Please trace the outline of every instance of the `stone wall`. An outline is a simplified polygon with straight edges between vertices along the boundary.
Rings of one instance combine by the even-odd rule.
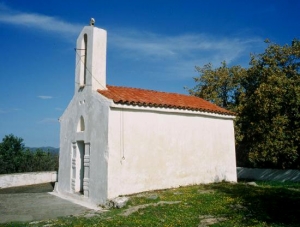
[[[0,177],[0,188],[18,187],[19,186],[31,185],[45,183],[52,182],[56,182],[57,180],[57,172],[55,171],[49,171],[45,172],[29,172],[25,173],[7,174],[1,174]]]
[[[278,181],[283,182],[287,181],[300,182],[300,171],[298,170],[283,170],[269,169],[265,169],[249,168],[237,167],[237,175],[239,180],[245,179],[246,180],[250,180],[271,181]]]

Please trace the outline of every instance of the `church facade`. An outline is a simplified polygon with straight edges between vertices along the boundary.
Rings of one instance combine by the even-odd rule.
[[[106,50],[107,32],[92,25],[83,28],[77,40],[76,55],[75,86],[74,96],[60,119],[61,128],[60,137],[60,154],[58,180],[56,187],[56,192],[64,194],[71,194],[94,204],[103,204],[107,201],[121,195],[126,195],[151,190],[169,188],[188,185],[224,181],[237,181],[235,151],[234,128],[233,124],[234,114],[200,98],[186,95],[134,88],[111,86],[106,84]]]

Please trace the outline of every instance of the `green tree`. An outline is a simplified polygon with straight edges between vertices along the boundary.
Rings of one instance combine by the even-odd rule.
[[[243,166],[248,165],[259,167],[278,168],[300,168],[300,68],[300,40],[294,40],[291,45],[286,45],[282,46],[268,42],[268,46],[263,54],[251,55],[250,66],[247,70],[238,66],[227,67],[225,62],[222,63],[221,67],[214,69],[211,64],[195,68],[201,75],[194,79],[196,83],[195,88],[189,90],[190,94],[198,96],[211,101],[216,104],[223,107],[236,112],[237,116],[235,122],[237,158],[238,164]]]
[[[193,78],[196,84],[196,85],[193,89],[189,89],[189,93],[202,98],[208,100],[217,105],[230,110],[235,111],[239,103],[240,95],[243,91],[241,84],[241,79],[245,76],[246,70],[239,66],[228,67],[225,61],[223,61],[221,67],[214,69],[210,63],[201,67],[196,66],[196,70],[201,76]]]
[[[252,57],[248,71],[247,76],[243,82],[243,86],[246,92],[241,106],[240,115],[240,129],[243,134],[243,138],[240,144],[245,150],[249,161],[255,166],[263,167],[282,168],[300,168],[299,158],[300,152],[299,142],[300,138],[300,41],[294,40],[291,45],[280,46],[276,44],[270,43],[264,53]]]
[[[22,153],[24,149],[23,139],[17,137],[12,134],[5,136],[0,144],[0,173],[5,174],[3,173],[7,173],[20,172],[19,168],[21,161]]]

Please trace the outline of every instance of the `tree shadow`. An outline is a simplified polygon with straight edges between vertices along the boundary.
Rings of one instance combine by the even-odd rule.
[[[239,183],[241,184],[215,184],[211,186],[220,192],[225,193],[229,196],[241,202],[241,206],[245,209],[241,209],[237,212],[241,212],[243,214],[248,225],[254,225],[258,221],[277,226],[300,226],[300,190],[284,187],[260,187]]]

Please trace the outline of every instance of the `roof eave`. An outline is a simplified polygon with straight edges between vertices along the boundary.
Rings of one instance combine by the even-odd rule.
[[[155,106],[143,105],[133,105],[126,103],[121,103],[111,102],[111,108],[120,109],[128,109],[146,111],[162,112],[175,113],[183,114],[202,115],[209,116],[217,118],[236,119],[236,115],[224,112],[216,112],[218,111],[213,112],[208,110],[202,109],[190,109],[178,108],[174,108],[159,106],[153,107]]]

